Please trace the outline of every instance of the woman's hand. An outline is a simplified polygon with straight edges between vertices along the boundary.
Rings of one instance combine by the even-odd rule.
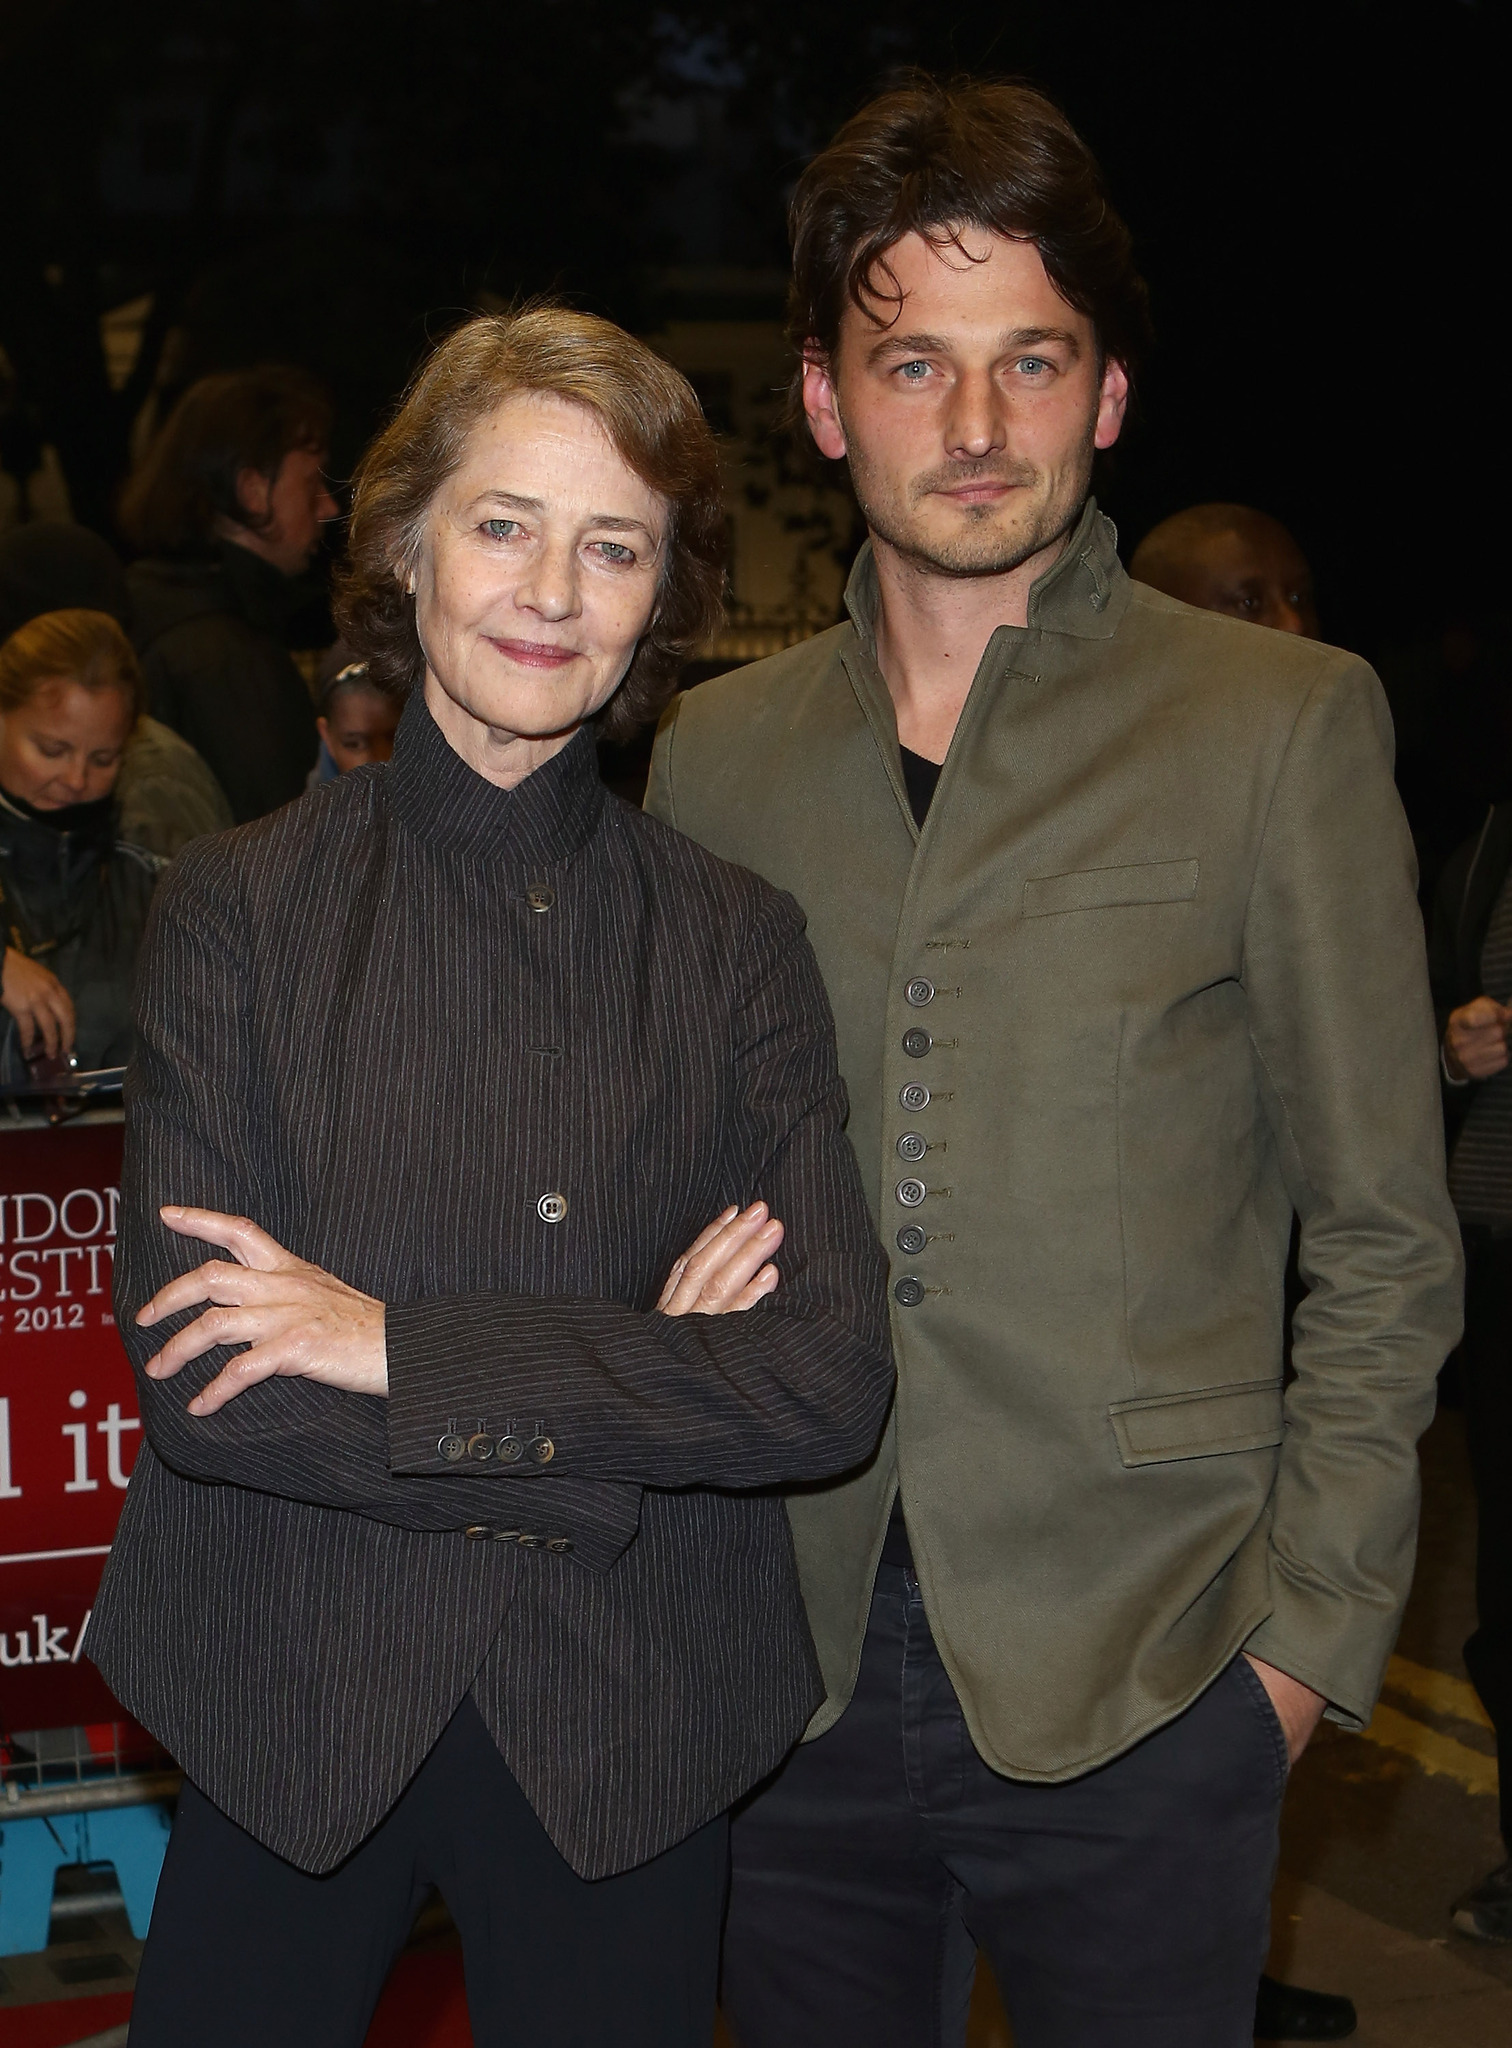
[[[9,946],[3,953],[3,970],[0,974],[0,1004],[17,1023],[23,1054],[30,1055],[37,1049],[39,1035],[42,1049],[50,1059],[67,1054],[73,1050],[76,1026],[74,1005],[65,987],[46,966]]]
[[[144,1369],[151,1378],[166,1379],[218,1344],[246,1344],[252,1347],[229,1361],[213,1381],[186,1405],[190,1415],[209,1416],[251,1386],[274,1375],[303,1376],[350,1392],[388,1396],[384,1306],[311,1264],[295,1258],[253,1222],[211,1211],[169,1205],[159,1211],[165,1225],[177,1233],[226,1248],[235,1263],[212,1261],[168,1284],[136,1316],[139,1327],[200,1303],[213,1304],[172,1338]]]
[[[1506,1068],[1509,1060],[1507,1036],[1512,1020],[1512,1009],[1484,995],[1450,1012],[1443,1041],[1446,1070],[1455,1081],[1487,1080]]]
[[[686,1252],[675,1261],[656,1307],[671,1316],[693,1313],[718,1314],[749,1309],[778,1286],[778,1268],[769,1262],[784,1238],[783,1224],[770,1215],[766,1204],[758,1201],[742,1211],[730,1206],[705,1229]]]

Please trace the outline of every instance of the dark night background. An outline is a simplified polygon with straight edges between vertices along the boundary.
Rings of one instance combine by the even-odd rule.
[[[1313,0],[1313,5],[920,5],[918,0],[749,0],[649,9],[448,0],[274,0],[0,3],[0,340],[14,377],[0,404],[6,468],[25,467],[27,439],[59,448],[77,516],[107,532],[133,424],[153,387],[170,394],[205,369],[283,356],[321,371],[339,400],[336,468],[347,468],[427,339],[473,305],[549,287],[647,332],[679,275],[781,269],[784,196],[805,156],[898,65],[1022,74],[1050,90],[1097,150],[1150,280],[1160,345],[1144,383],[1139,421],[1101,490],[1128,546],[1169,510],[1213,496],[1256,503],[1291,524],[1318,573],[1326,634],[1379,660],[1397,709],[1408,797],[1429,854],[1510,753],[1502,722],[1501,410],[1490,304],[1503,257],[1506,12],[1475,0]],[[98,334],[101,311],[152,294],[142,352],[124,390],[109,389]]]

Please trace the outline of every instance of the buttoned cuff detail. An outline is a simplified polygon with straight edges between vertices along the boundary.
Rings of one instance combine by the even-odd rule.
[[[551,1463],[556,1455],[556,1444],[540,1419],[527,1424],[511,1418],[496,1437],[485,1418],[461,1427],[456,1418],[449,1418],[445,1429],[436,1441],[436,1456],[443,1465],[452,1466],[468,1461],[482,1465],[496,1460],[500,1466],[515,1469],[518,1476]]]

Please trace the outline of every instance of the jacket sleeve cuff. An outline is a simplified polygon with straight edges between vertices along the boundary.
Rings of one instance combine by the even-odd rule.
[[[1326,1591],[1279,1584],[1274,1558],[1272,1572],[1276,1603],[1271,1614],[1243,1643],[1243,1650],[1310,1687],[1325,1699],[1325,1718],[1353,1732],[1361,1732],[1369,1722],[1382,1683],[1400,1617],[1395,1611],[1380,1613]]]

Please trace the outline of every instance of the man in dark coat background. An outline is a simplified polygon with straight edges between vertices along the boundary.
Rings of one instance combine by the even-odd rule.
[[[124,495],[121,524],[143,556],[128,572],[134,623],[153,715],[187,739],[206,760],[230,800],[236,823],[248,822],[299,796],[317,755],[311,694],[289,651],[299,620],[311,607],[307,576],[324,523],[338,513],[322,474],[329,431],[329,403],[314,381],[291,367],[269,366],[202,378],[181,399]]]

